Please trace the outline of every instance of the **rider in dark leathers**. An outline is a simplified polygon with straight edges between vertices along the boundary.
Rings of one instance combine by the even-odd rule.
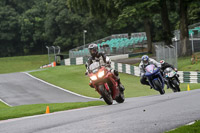
[[[168,63],[163,60],[160,61],[161,67],[161,73],[164,79],[166,86],[167,84],[167,90],[169,88],[168,81],[165,77],[164,74],[164,70],[169,67],[173,69],[177,72],[177,69],[172,65]],[[178,74],[178,76],[179,76],[179,75]]]
[[[172,65],[168,63],[163,60],[160,61],[161,65],[161,69],[163,73],[165,69],[169,67],[170,67],[176,71],[178,70]]]
[[[87,60],[85,67],[86,65],[86,75],[88,72],[89,66],[94,62],[100,62],[100,64],[106,64],[106,68],[114,75],[115,75],[116,78],[119,85],[120,92],[121,90],[123,93],[124,89],[124,86],[121,84],[118,71],[115,70],[111,68],[111,62],[110,58],[103,53],[102,52],[98,52],[98,48],[97,44],[90,44],[88,48],[91,55],[92,56],[88,58],[88,62]],[[90,84],[90,87],[94,88],[93,87],[91,83],[91,80],[89,86]]]

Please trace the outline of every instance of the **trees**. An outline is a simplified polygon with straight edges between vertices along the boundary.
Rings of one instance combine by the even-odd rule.
[[[165,41],[167,45],[171,44],[172,33],[174,29],[178,29],[180,24],[182,47],[182,55],[189,54],[188,33],[187,25],[199,22],[200,15],[199,2],[195,0],[179,0],[179,2],[171,0],[125,0],[101,0],[99,1],[87,0],[31,0],[27,1],[21,0],[0,0],[0,44],[1,47],[0,52],[0,56],[8,56],[30,54],[41,54],[46,51],[45,45],[59,45],[65,52],[75,47],[83,45],[83,30],[87,30],[86,39],[86,43],[88,43],[113,34],[140,32],[146,31],[148,46],[148,52],[152,52],[152,41]]]
[[[171,44],[171,37],[172,35],[170,29],[170,24],[169,22],[167,9],[166,0],[162,1],[163,0],[151,0],[147,1],[141,0],[140,1],[134,0],[135,1],[129,0],[120,0],[100,1],[91,3],[91,1],[89,0],[85,0],[83,1],[79,0],[75,1],[71,0],[68,0],[68,6],[72,8],[76,11],[80,8],[85,11],[85,10],[90,12],[90,14],[91,14],[97,18],[102,17],[112,20],[115,25],[120,25],[119,23],[122,23],[121,27],[126,26],[127,26],[127,22],[126,20],[133,22],[132,23],[131,27],[135,27],[133,26],[138,23],[143,23],[143,29],[145,30],[147,38],[148,48],[148,52],[152,54],[152,19],[154,15],[159,13],[158,9],[159,10],[162,10],[161,14],[163,27],[162,38],[166,43],[167,45]],[[131,31],[134,32],[138,32],[136,31]],[[118,20],[117,22],[115,21]]]
[[[160,8],[161,12],[161,16],[163,31],[162,38],[164,41],[166,45],[171,45],[172,43],[171,39],[173,35],[172,36],[170,25],[168,13],[168,9],[167,5],[166,0],[160,0],[159,3]]]
[[[180,32],[181,48],[181,54],[182,56],[186,55],[190,53],[187,47],[189,46],[188,41],[188,36],[189,38],[188,33],[188,29],[187,25],[188,27],[187,16],[187,8],[188,10],[187,4],[185,0],[179,0],[180,14]]]
[[[12,7],[8,6],[0,6],[0,28],[1,26],[0,33],[0,56],[12,56],[16,53],[20,52],[21,50],[21,49],[20,45],[17,31],[19,30],[18,15]]]
[[[104,35],[108,35],[103,31],[105,30],[101,30],[103,25],[95,19],[91,18],[88,13],[85,12],[75,13],[69,10],[66,4],[66,0],[51,0],[51,1],[48,5],[46,16],[45,25],[45,34],[49,43],[49,44],[62,46],[60,47],[65,50],[65,51],[73,48],[79,46],[83,45],[83,30],[87,30],[88,31],[86,37],[87,35],[86,43],[94,41],[98,39]]]
[[[156,9],[158,6],[158,1],[150,0],[152,1],[136,1],[132,2],[130,1],[125,4],[123,3],[127,2],[124,0],[123,2],[121,1],[116,2],[116,5],[121,8],[123,9],[121,13],[118,18],[121,19],[126,19],[130,17],[135,19],[137,21],[144,24],[144,28],[146,33],[147,39],[148,48],[148,52],[151,53],[153,52],[152,43],[152,30],[151,26],[153,14],[156,13],[155,7]]]
[[[45,18],[44,20],[45,14],[45,10],[46,6],[45,5],[42,1],[38,1],[36,5],[29,9],[24,12],[20,17],[20,30],[21,36],[20,38],[23,45],[24,54],[34,54],[43,53],[45,39],[44,32],[45,34],[44,24]]]

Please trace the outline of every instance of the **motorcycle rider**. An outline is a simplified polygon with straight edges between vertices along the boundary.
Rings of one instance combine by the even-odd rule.
[[[170,67],[176,71],[178,70],[172,65],[166,62],[164,61],[166,60],[162,60],[160,61],[161,67],[162,72],[164,72],[164,70],[168,67]]]
[[[89,66],[94,62],[100,62],[100,64],[105,64],[107,69],[116,77],[119,87],[120,91],[123,92],[125,88],[124,87],[121,83],[120,80],[118,71],[111,68],[111,62],[110,58],[103,53],[98,51],[98,47],[97,44],[91,43],[93,44],[90,44],[88,48],[90,53],[91,57],[88,58],[88,62],[87,60],[85,67],[86,65],[86,75],[88,72]],[[90,87],[94,88],[90,80],[90,84],[89,82]]]
[[[156,66],[157,67],[161,67],[161,64],[155,60],[151,58],[150,59],[147,55],[143,55],[141,59],[141,61],[139,65],[140,70],[140,74],[141,78],[140,80],[141,84],[146,85],[150,85],[148,81],[147,80],[146,76],[145,75],[145,71],[146,73],[145,69],[148,65],[152,64]],[[150,88],[152,88],[151,86]]]
[[[173,70],[177,72],[178,70],[172,65],[166,62],[164,61],[166,60],[162,60],[160,61],[161,67],[161,72],[163,76],[165,83],[167,86],[167,90],[169,88],[168,81],[165,77],[164,74],[164,70],[169,67],[173,69],[175,69]],[[179,76],[178,73],[177,75]]]

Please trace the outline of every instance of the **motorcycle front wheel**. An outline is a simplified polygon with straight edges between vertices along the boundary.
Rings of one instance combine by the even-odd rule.
[[[174,85],[173,90],[175,92],[180,92],[180,89],[178,81],[175,79],[172,81],[173,87]]]
[[[111,105],[113,102],[112,96],[111,96],[110,92],[107,91],[104,85],[99,85],[99,89],[100,93],[104,100],[108,105]]]
[[[162,88],[162,87],[158,80],[154,80],[154,84],[156,87],[157,89],[158,87],[158,91],[159,91],[161,95],[165,94],[165,90],[163,89]]]

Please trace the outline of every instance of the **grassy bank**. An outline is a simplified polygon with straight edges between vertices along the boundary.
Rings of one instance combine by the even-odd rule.
[[[200,62],[199,62],[195,64],[191,64],[191,57],[182,57],[178,59],[178,69],[181,71],[200,71]]]
[[[8,73],[19,72],[32,70],[37,69],[41,68],[39,67],[41,66],[48,63],[48,56],[46,55],[35,55],[33,56],[24,56],[10,57],[0,58],[0,73]]]
[[[86,75],[84,77],[85,69],[84,65],[77,65],[75,66],[61,66],[53,68],[50,68],[44,71],[37,72],[33,72],[31,73],[32,75],[44,80],[48,82],[58,86],[77,93],[80,94],[87,96],[94,97],[99,97],[98,93],[94,91],[94,89],[89,87],[88,82],[89,84],[89,79]],[[135,97],[142,96],[159,94],[158,92],[152,89],[148,86],[141,85],[140,81],[140,77],[138,77],[122,73],[120,73],[121,82],[122,82],[126,89],[125,92],[125,96],[128,97]],[[190,89],[195,89],[200,88],[200,84],[190,84]],[[184,91],[187,89],[187,84],[181,84],[181,90]],[[167,94],[173,91],[170,89],[166,89]]]
[[[93,101],[89,102],[85,102],[69,103],[62,103],[46,104],[42,104],[24,105],[12,107],[8,107],[4,106],[5,107],[0,107],[0,120],[3,120],[13,118],[17,118],[27,116],[37,115],[40,114],[44,114],[46,110],[46,107],[49,106],[50,112],[50,113],[60,111],[74,109],[86,107],[93,106],[103,105],[106,103],[102,101]],[[1,106],[1,101],[0,104]]]

